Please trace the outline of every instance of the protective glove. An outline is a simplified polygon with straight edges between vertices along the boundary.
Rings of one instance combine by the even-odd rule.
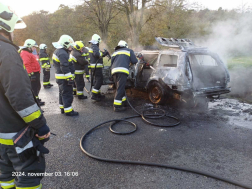
[[[40,140],[42,139],[35,137],[32,139],[33,146],[36,150],[43,154],[48,154],[49,152],[49,151],[45,146],[44,148],[44,143],[50,140],[49,139],[49,138],[44,139]]]
[[[67,81],[68,81],[68,85],[74,85],[74,77],[70,78],[68,78]]]
[[[31,82],[32,81],[36,81],[36,75],[35,77],[34,72],[33,72],[29,74]]]
[[[21,161],[25,161],[29,159],[31,156],[38,155],[36,151],[40,151],[40,154],[44,153],[49,153],[49,150],[44,147],[43,146],[44,142],[48,141],[49,139],[50,138],[40,140],[36,137],[34,137],[36,132],[37,131],[33,128],[28,126],[21,130],[12,138],[13,140],[15,149],[17,154]],[[38,130],[39,136],[42,136],[46,134],[50,131],[49,127],[46,125],[45,125],[39,129]]]
[[[108,56],[106,55],[109,55],[109,53],[106,49],[105,51],[101,53],[103,54],[102,57]]]

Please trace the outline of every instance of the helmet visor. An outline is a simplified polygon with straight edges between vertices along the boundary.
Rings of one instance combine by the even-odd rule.
[[[15,29],[22,29],[26,28],[26,24],[24,23],[22,19],[19,18],[14,28]]]

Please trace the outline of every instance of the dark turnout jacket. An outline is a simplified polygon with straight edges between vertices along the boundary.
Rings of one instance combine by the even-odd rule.
[[[98,68],[103,68],[103,55],[102,51],[99,50],[99,45],[98,43],[96,44],[91,44],[91,48],[89,48],[90,63],[90,67],[93,68],[95,68],[95,64],[97,69]]]
[[[111,73],[112,75],[116,73],[124,73],[128,75],[129,73],[129,63],[136,64],[138,61],[135,55],[133,50],[130,49],[125,47],[121,47],[117,46],[115,49],[115,51],[112,55],[111,64]]]
[[[19,48],[10,41],[1,35],[0,36],[0,108],[1,106],[0,115],[0,132],[1,138],[8,137],[3,135],[3,133],[14,133],[19,131],[28,125],[36,129],[38,129],[45,125],[46,123],[45,119],[39,107],[35,101],[31,89],[31,83],[27,73],[23,66],[23,62],[20,56],[17,51]]]
[[[79,51],[75,49],[73,49],[71,53],[70,57],[74,65],[75,70],[75,74],[82,73],[82,74],[84,73],[85,65],[89,64],[88,63],[88,61],[86,57],[81,55],[83,54]]]
[[[46,50],[42,49],[40,49],[39,56],[39,60],[41,64],[41,67],[44,68],[50,68],[51,67],[50,64],[50,60],[48,54],[47,55]]]
[[[69,56],[68,50],[64,48],[59,48],[61,49],[56,49],[53,54],[53,62],[55,69],[55,78],[59,80],[71,78],[73,77],[72,73],[74,72],[71,60]]]

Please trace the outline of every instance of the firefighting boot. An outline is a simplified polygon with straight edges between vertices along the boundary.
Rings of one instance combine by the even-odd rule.
[[[91,98],[93,100],[99,102],[97,101],[101,101],[101,97],[95,94],[93,94]]]
[[[51,88],[51,86],[49,85],[44,85],[44,88],[47,89]]]
[[[105,97],[105,95],[100,93],[99,92],[98,97],[100,97],[102,99],[106,98]]]
[[[127,110],[126,109],[126,107],[122,106],[116,106],[118,107],[114,107],[114,112],[119,112]]]
[[[67,116],[78,116],[79,114],[79,113],[75,111],[72,111],[64,114]]]
[[[82,95],[78,95],[78,99],[87,99],[87,96]]]
[[[47,84],[51,87],[54,85],[52,84]]]
[[[61,109],[61,114],[64,114],[64,109]]]
[[[76,95],[76,91],[73,91],[73,95]]]

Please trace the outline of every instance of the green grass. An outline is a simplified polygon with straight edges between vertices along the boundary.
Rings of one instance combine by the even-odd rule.
[[[232,58],[228,59],[227,64],[228,62],[228,69],[233,69],[235,67],[239,67],[252,68],[252,57],[234,57],[236,58]]]
[[[110,66],[111,64],[111,60],[108,61],[108,58],[106,56],[104,59],[103,57],[103,62],[104,66]]]

